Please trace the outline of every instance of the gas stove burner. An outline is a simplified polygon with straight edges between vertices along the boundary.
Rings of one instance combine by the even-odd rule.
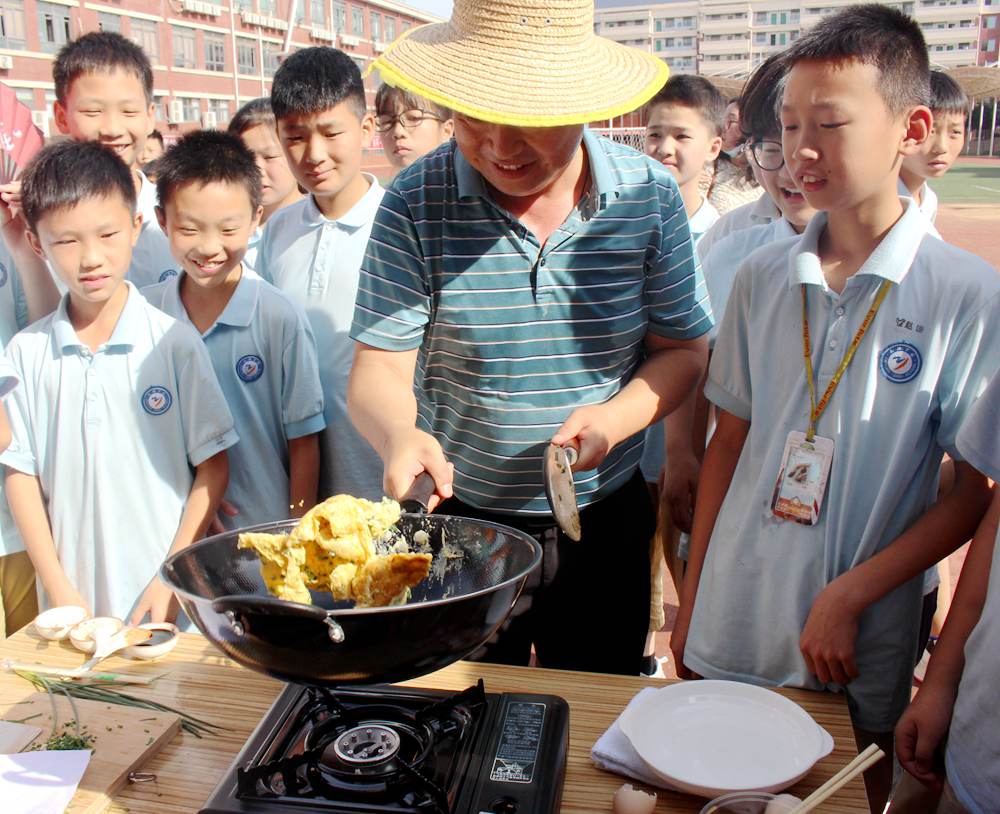
[[[483,812],[515,812],[519,814],[557,814],[559,807],[568,738],[568,714],[565,701],[548,695],[486,693],[481,682],[458,693],[391,687],[337,689],[287,687],[208,802],[201,814],[476,814]]]
[[[354,727],[337,738],[332,745],[336,756],[346,764],[368,765],[381,763],[390,759],[400,750],[400,738],[396,731],[387,726],[377,725]]]

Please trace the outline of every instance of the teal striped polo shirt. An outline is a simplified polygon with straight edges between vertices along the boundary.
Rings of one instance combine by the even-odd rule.
[[[671,339],[692,339],[708,332],[713,322],[705,286],[693,252],[682,199],[673,177],[664,167],[639,153],[585,130],[583,143],[589,160],[591,188],[543,247],[519,221],[492,200],[483,177],[468,164],[452,140],[400,174],[387,191],[377,214],[362,269],[351,336],[357,341],[384,350],[419,350],[415,384],[419,427],[435,436],[455,466],[454,494],[471,505],[499,512],[549,514],[542,478],[542,454],[550,438],[575,407],[606,402],[628,383],[643,359],[646,331]],[[575,474],[580,506],[595,502],[623,485],[639,465],[644,440],[641,431],[616,447],[596,470]]]

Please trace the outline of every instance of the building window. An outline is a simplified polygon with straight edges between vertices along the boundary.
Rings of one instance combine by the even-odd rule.
[[[335,2],[333,5],[333,21],[335,30],[342,33],[346,32],[346,9],[343,3],[339,2]]]
[[[205,69],[211,71],[222,72],[226,72],[226,64],[225,53],[226,49],[225,36],[222,34],[207,32],[203,32],[203,38],[205,61]]]
[[[370,38],[373,40],[381,41],[382,38],[381,33],[381,15],[375,12],[370,12]]]
[[[38,3],[39,34],[41,49],[46,52],[54,52],[71,39],[71,23],[69,7],[43,2]]]
[[[364,14],[363,9],[356,7],[352,7],[352,29],[351,33],[356,36],[360,37],[364,37]]]
[[[411,27],[411,21],[403,19],[401,26],[401,31],[404,32],[408,31]]]
[[[152,63],[156,64],[159,60],[159,46],[157,22],[132,18],[129,22],[130,26],[129,38],[143,49]]]
[[[237,38],[237,50],[238,70],[239,74],[256,75],[256,60],[257,50],[256,43],[241,38]]]
[[[224,128],[228,122],[229,118],[229,104],[227,100],[217,99],[210,99],[208,102],[208,111],[215,114],[218,128]]]
[[[26,49],[25,34],[25,24],[23,0],[0,0],[0,47],[11,49]]]
[[[997,50],[997,40],[994,38],[990,38],[992,39],[987,40],[987,51],[993,51]]]
[[[193,97],[180,97],[182,104],[182,121],[200,121],[201,116],[200,99]]]
[[[326,4],[325,0],[310,0],[310,20],[312,24],[325,28],[327,25]]]
[[[992,29],[997,27],[997,23],[998,17],[994,16],[984,18],[984,27],[988,29]]]
[[[258,0],[258,7],[261,14],[268,16],[274,16],[276,8],[275,0]]]
[[[196,68],[196,47],[195,30],[172,25],[173,59],[173,66],[179,68]]]
[[[98,27],[100,31],[105,32],[121,33],[121,19],[120,15],[103,12],[98,12]]]
[[[385,42],[393,42],[396,38],[396,18],[386,16],[384,19],[385,35]]]
[[[280,46],[270,43],[263,43],[263,63],[264,75],[268,77],[273,77],[280,63],[281,53]]]

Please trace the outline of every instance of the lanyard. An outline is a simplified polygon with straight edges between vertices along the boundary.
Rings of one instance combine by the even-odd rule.
[[[884,280],[879,289],[874,302],[861,324],[821,399],[817,403],[814,377],[811,360],[811,347],[808,318],[807,295],[807,285],[801,284],[802,304],[803,347],[806,376],[810,399],[810,417],[806,440],[811,442],[815,436],[815,428],[818,421],[833,395],[843,375],[853,358],[856,351],[887,295],[892,283],[888,280]]]

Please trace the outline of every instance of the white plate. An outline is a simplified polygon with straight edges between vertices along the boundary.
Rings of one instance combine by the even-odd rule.
[[[781,791],[805,776],[815,763],[833,750],[833,738],[798,705],[775,692],[751,685],[728,681],[704,680],[677,683],[646,695],[626,709],[619,721],[622,730],[646,766],[670,787],[711,798],[733,791]]]

